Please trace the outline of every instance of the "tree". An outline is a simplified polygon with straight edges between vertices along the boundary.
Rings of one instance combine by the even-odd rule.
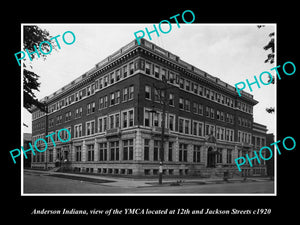
[[[263,48],[265,51],[272,50],[270,51],[272,52],[267,55],[267,59],[263,62],[272,64],[274,63],[275,53],[275,47],[274,40],[275,32],[273,32],[269,34],[270,39],[268,44],[263,47]],[[268,113],[272,113],[271,114],[275,112],[275,107],[270,107],[265,109]],[[275,84],[275,78],[276,77],[272,76],[272,84]],[[265,27],[265,25],[257,25],[258,29],[259,28]],[[268,82],[269,82],[271,78],[270,78]]]
[[[275,33],[273,32],[269,34],[269,36],[271,39],[267,45],[262,48],[267,51],[270,49],[271,51],[272,52],[268,54],[267,59],[263,62],[267,63],[270,62],[272,64],[274,63],[274,59],[275,55],[274,52],[275,48],[274,41],[274,37]],[[274,79],[273,80],[274,82]]]
[[[24,96],[23,105],[30,113],[30,107],[35,106],[41,110],[46,111],[44,103],[40,102],[35,96],[34,91],[39,91],[40,83],[38,80],[39,76],[31,70],[33,69],[31,64],[29,60],[24,59],[23,62],[24,69],[23,72],[23,94]],[[37,26],[33,25],[27,26],[22,27],[24,28],[24,33],[23,52],[26,48],[30,52],[35,51],[34,46],[39,46],[39,43],[46,41],[51,42],[51,37],[47,30],[43,30]],[[44,52],[48,52],[50,47],[46,45],[42,45],[41,48]],[[47,55],[40,54],[45,61]],[[32,54],[31,57],[33,59],[35,58],[35,54]],[[55,45],[53,48],[55,49]]]

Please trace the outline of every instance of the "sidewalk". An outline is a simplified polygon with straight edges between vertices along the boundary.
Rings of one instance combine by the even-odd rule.
[[[53,176],[57,175],[57,177],[63,176],[61,177],[68,179],[74,179],[76,176],[76,180],[98,183],[105,186],[111,186],[128,188],[133,187],[139,188],[144,187],[170,186],[195,185],[215,184],[228,183],[253,182],[257,182],[270,181],[270,177],[254,177],[248,178],[245,182],[243,177],[237,178],[228,179],[228,182],[224,181],[223,178],[165,178],[162,185],[158,184],[158,178],[132,178],[116,177],[112,177],[97,175],[80,174],[72,173],[66,173],[51,171],[32,170],[24,169],[24,173],[33,175],[46,176]]]

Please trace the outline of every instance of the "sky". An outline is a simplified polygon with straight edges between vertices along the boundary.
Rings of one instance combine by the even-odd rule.
[[[237,83],[245,80],[254,81],[254,76],[258,77],[264,70],[276,75],[269,70],[277,65],[266,63],[264,61],[270,52],[262,49],[270,40],[269,33],[276,31],[276,24],[265,24],[265,26],[259,29],[256,24],[181,24],[179,29],[175,22],[172,26],[171,31],[167,34],[160,33],[159,38],[154,31],[151,35],[153,43],[180,57],[184,61],[216,77],[233,86]],[[40,76],[39,80],[41,83],[39,92],[35,92],[38,99],[40,99],[51,94],[80,76],[92,68],[99,62],[135,39],[134,33],[147,27],[150,32],[153,28],[153,24],[143,24],[31,24],[47,30],[51,36],[61,35],[58,39],[61,48],[51,52],[45,59],[35,57],[31,64],[34,72]],[[275,122],[276,118],[276,114],[269,114],[264,109],[268,107],[276,107],[276,86],[271,84],[258,88],[255,84],[251,93],[248,87],[244,90],[252,95],[259,103],[254,106],[254,121],[266,125],[268,129],[268,133],[275,133],[276,127]],[[23,126],[23,133],[31,133],[32,129],[31,124],[31,115],[27,110],[23,108],[23,121],[28,127]],[[67,31],[72,31],[75,35],[76,39],[74,43],[70,45],[66,45],[62,39],[62,35]],[[72,41],[71,35],[65,35],[67,42]],[[147,34],[144,38],[149,41]],[[262,78],[266,82],[267,78]],[[166,27],[161,29],[168,30]]]

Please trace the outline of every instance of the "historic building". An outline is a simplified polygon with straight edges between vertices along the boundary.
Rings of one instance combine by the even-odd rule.
[[[234,159],[247,154],[252,155],[253,150],[257,150],[259,146],[264,146],[266,142],[266,126],[253,122],[253,108],[258,102],[254,100],[252,95],[245,92],[239,97],[234,87],[207,73],[185,62],[175,55],[142,38],[140,45],[134,40],[97,64],[92,69],[42,100],[46,103],[47,113],[42,112],[36,108],[32,109],[32,143],[38,138],[42,138],[63,128],[69,129],[72,137],[70,142],[63,143],[57,142],[55,147],[49,137],[47,150],[32,157],[32,167],[43,168],[52,168],[56,166],[63,166],[75,171],[108,174],[157,175],[159,170],[159,162],[163,159],[163,174],[168,175],[180,175],[193,174],[201,176],[208,176],[212,174],[223,173],[226,169],[239,175]],[[265,175],[266,171],[264,164],[259,164],[253,161],[255,166],[243,165],[243,174],[252,175]],[[163,151],[160,151],[163,122],[165,126],[164,131]]]

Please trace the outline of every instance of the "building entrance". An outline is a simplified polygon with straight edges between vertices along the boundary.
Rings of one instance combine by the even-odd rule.
[[[208,148],[207,157],[207,167],[209,168],[213,168],[215,167],[216,159],[216,152],[214,152],[212,147],[210,147]]]

